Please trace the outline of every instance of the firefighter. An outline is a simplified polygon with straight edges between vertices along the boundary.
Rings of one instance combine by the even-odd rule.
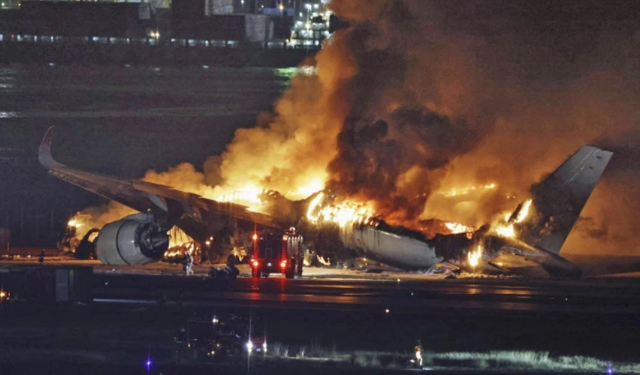
[[[188,276],[194,273],[192,269],[194,261],[193,257],[190,253],[186,253],[184,256],[183,263],[183,272],[184,270],[186,276]]]
[[[415,348],[414,347],[416,365],[421,368],[423,366],[423,362],[422,353],[423,349],[420,338],[419,340],[418,338]]]
[[[44,263],[45,251],[46,250],[42,249],[40,254],[39,257],[39,263],[42,265]]]

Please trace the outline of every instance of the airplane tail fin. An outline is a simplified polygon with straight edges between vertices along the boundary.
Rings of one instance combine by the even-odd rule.
[[[614,153],[587,145],[582,147],[545,179],[532,187],[531,192],[532,199],[531,206],[531,211],[518,227],[521,240],[530,245],[555,254],[559,253],[566,239],[571,231],[587,201]],[[520,206],[513,215],[518,216],[520,211],[525,206]]]

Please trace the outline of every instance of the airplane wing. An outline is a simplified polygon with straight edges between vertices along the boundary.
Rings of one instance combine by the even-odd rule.
[[[51,153],[51,146],[54,127],[50,127],[47,132],[39,148],[39,161],[53,176],[101,196],[142,212],[150,210],[160,210],[177,217],[187,214],[197,221],[202,221],[203,213],[227,215],[243,220],[269,226],[277,226],[272,216],[261,213],[250,211],[248,207],[234,203],[220,202],[202,197],[196,194],[181,191],[168,186],[153,183],[141,180],[125,180],[99,174],[73,169],[54,160]]]

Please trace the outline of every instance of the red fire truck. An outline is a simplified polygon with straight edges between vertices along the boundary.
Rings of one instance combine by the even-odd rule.
[[[272,273],[280,273],[284,274],[286,278],[291,279],[295,276],[301,276],[304,257],[302,246],[303,237],[299,235],[295,232],[295,228],[292,228],[284,234],[270,230],[266,230],[253,235],[253,252],[250,262],[252,270],[252,275],[254,278],[267,277]]]

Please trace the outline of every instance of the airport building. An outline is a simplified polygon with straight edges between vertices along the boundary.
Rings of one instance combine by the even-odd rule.
[[[213,44],[227,46],[242,43],[258,43],[266,45],[273,42],[282,47],[295,45],[292,39],[307,39],[317,41],[308,45],[318,45],[326,36],[317,32],[320,24],[322,30],[327,29],[326,18],[319,17],[323,5],[320,1],[303,3],[296,0],[271,1],[263,0],[151,0],[89,1],[58,0],[38,1],[3,1],[0,17],[0,41],[36,42],[43,41],[57,42],[64,38],[86,38],[90,42],[118,43],[118,39],[126,39],[127,43],[139,41],[154,45],[184,39],[183,45]]]

